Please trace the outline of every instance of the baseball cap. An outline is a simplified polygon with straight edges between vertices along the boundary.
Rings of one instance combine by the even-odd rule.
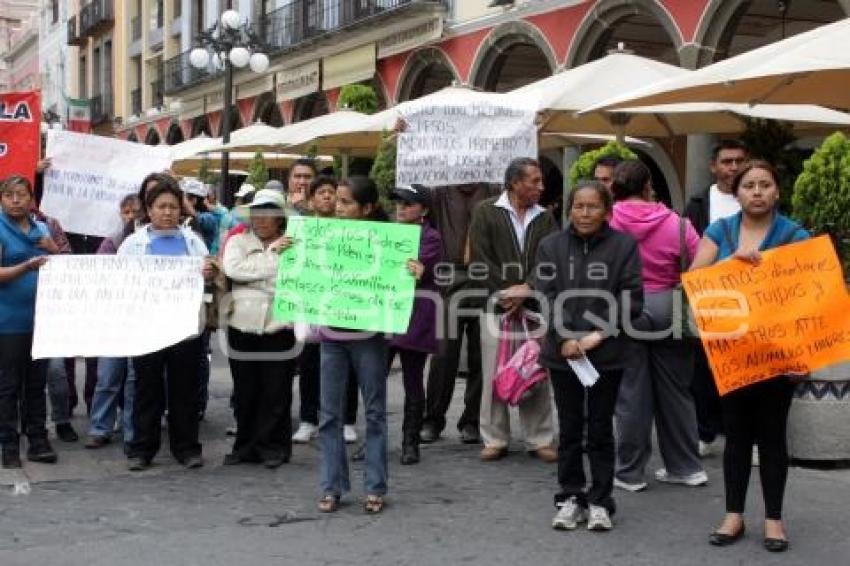
[[[243,206],[250,208],[255,208],[263,206],[273,206],[283,210],[286,205],[285,197],[280,193],[274,190],[268,189],[261,189],[255,193],[254,199],[251,203]]]
[[[181,189],[187,194],[194,195],[203,198],[207,197],[209,195],[209,191],[206,185],[196,178],[185,178],[180,181]]]
[[[249,194],[255,192],[256,188],[252,185],[248,183],[243,183],[235,194],[235,198],[243,198]]]
[[[283,195],[285,191],[283,184],[277,180],[269,180],[265,185],[263,190],[270,190],[275,191]]]
[[[427,208],[431,208],[431,196],[427,187],[419,184],[414,184],[408,187],[396,187],[391,191],[390,200],[399,200],[411,204],[420,204]]]

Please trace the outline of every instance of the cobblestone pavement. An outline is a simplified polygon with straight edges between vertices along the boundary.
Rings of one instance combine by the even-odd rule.
[[[316,512],[318,455],[316,444],[295,447],[292,462],[273,472],[258,466],[220,467],[231,440],[223,434],[229,423],[229,374],[217,360],[211,390],[212,402],[202,429],[206,467],[186,472],[161,452],[152,470],[130,476],[119,446],[113,445],[97,451],[85,451],[80,444],[54,443],[60,454],[60,465],[25,464],[24,472],[0,471],[0,565],[236,565],[297,564],[452,565],[456,564],[517,565],[601,565],[846,564],[850,551],[847,525],[850,521],[850,472],[792,468],[785,508],[793,550],[781,556],[770,555],[761,548],[760,491],[754,469],[747,537],[733,548],[710,548],[705,538],[723,511],[720,458],[705,460],[712,483],[705,488],[687,488],[652,484],[641,494],[616,492],[619,510],[612,533],[556,532],[548,526],[554,513],[555,467],[528,457],[516,441],[508,458],[497,463],[479,463],[476,447],[461,445],[453,428],[439,443],[423,447],[423,462],[417,466],[398,466],[402,392],[398,371],[390,376],[391,467],[388,506],[380,517],[365,516],[362,510],[361,465],[352,467],[354,491],[337,514],[323,515]],[[13,495],[13,485],[27,479],[32,491],[27,495]],[[461,382],[450,422],[457,416],[462,394]],[[84,431],[84,418],[76,417],[77,430]]]

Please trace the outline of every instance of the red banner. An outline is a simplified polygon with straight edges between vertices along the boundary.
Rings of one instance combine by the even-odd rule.
[[[0,93],[0,180],[12,174],[20,174],[34,182],[35,170],[40,153],[40,134],[41,114],[40,93],[36,91],[24,92]]]

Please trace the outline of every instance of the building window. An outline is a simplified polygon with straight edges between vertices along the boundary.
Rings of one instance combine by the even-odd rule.
[[[51,23],[54,24],[58,23],[59,19],[59,0],[52,0],[51,4],[52,14],[52,18]]]
[[[174,9],[173,18],[175,19],[180,18],[182,14],[182,0],[175,0],[174,6],[173,11]]]

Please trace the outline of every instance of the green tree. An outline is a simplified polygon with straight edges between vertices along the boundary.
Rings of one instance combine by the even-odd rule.
[[[370,85],[356,84],[344,85],[340,90],[337,106],[340,108],[345,108],[366,114],[372,114],[376,112],[378,108],[378,99],[375,90]]]
[[[248,167],[248,175],[245,182],[259,189],[263,188],[269,179],[269,172],[264,160],[263,153],[258,151],[254,156]]]
[[[337,106],[366,114],[374,114],[378,109],[378,97],[373,87],[362,84],[351,84],[343,86],[340,90]],[[373,166],[373,160],[368,158],[354,158],[349,160],[349,175],[368,174]],[[342,161],[340,157],[334,157],[334,171],[338,177],[342,175]]]
[[[627,147],[620,144],[615,141],[610,141],[600,148],[582,153],[580,157],[573,164],[569,173],[570,186],[574,187],[579,180],[588,179],[592,179],[596,162],[599,158],[611,156],[620,158],[621,160],[638,159],[637,155]]]
[[[805,152],[788,148],[796,139],[792,127],[789,123],[772,120],[747,119],[747,128],[741,136],[741,140],[745,143],[752,158],[764,160],[772,164],[776,169],[779,177],[780,199],[779,207],[783,213],[790,214],[792,209],[791,203],[794,184],[803,167]]]
[[[208,185],[217,186],[220,180],[220,174],[212,172],[210,169],[210,162],[209,157],[205,155],[202,160],[198,171],[197,178],[202,182]]]
[[[395,186],[396,180],[396,139],[394,133],[385,130],[382,134],[381,141],[378,147],[376,156],[369,173],[369,177],[376,185],[381,196],[381,201],[385,208],[388,206],[390,193]]]
[[[850,275],[850,140],[842,132],[836,132],[827,138],[804,164],[802,172],[796,179],[792,200],[794,217],[800,221],[813,232],[829,234],[835,243],[845,267],[845,276]]]

